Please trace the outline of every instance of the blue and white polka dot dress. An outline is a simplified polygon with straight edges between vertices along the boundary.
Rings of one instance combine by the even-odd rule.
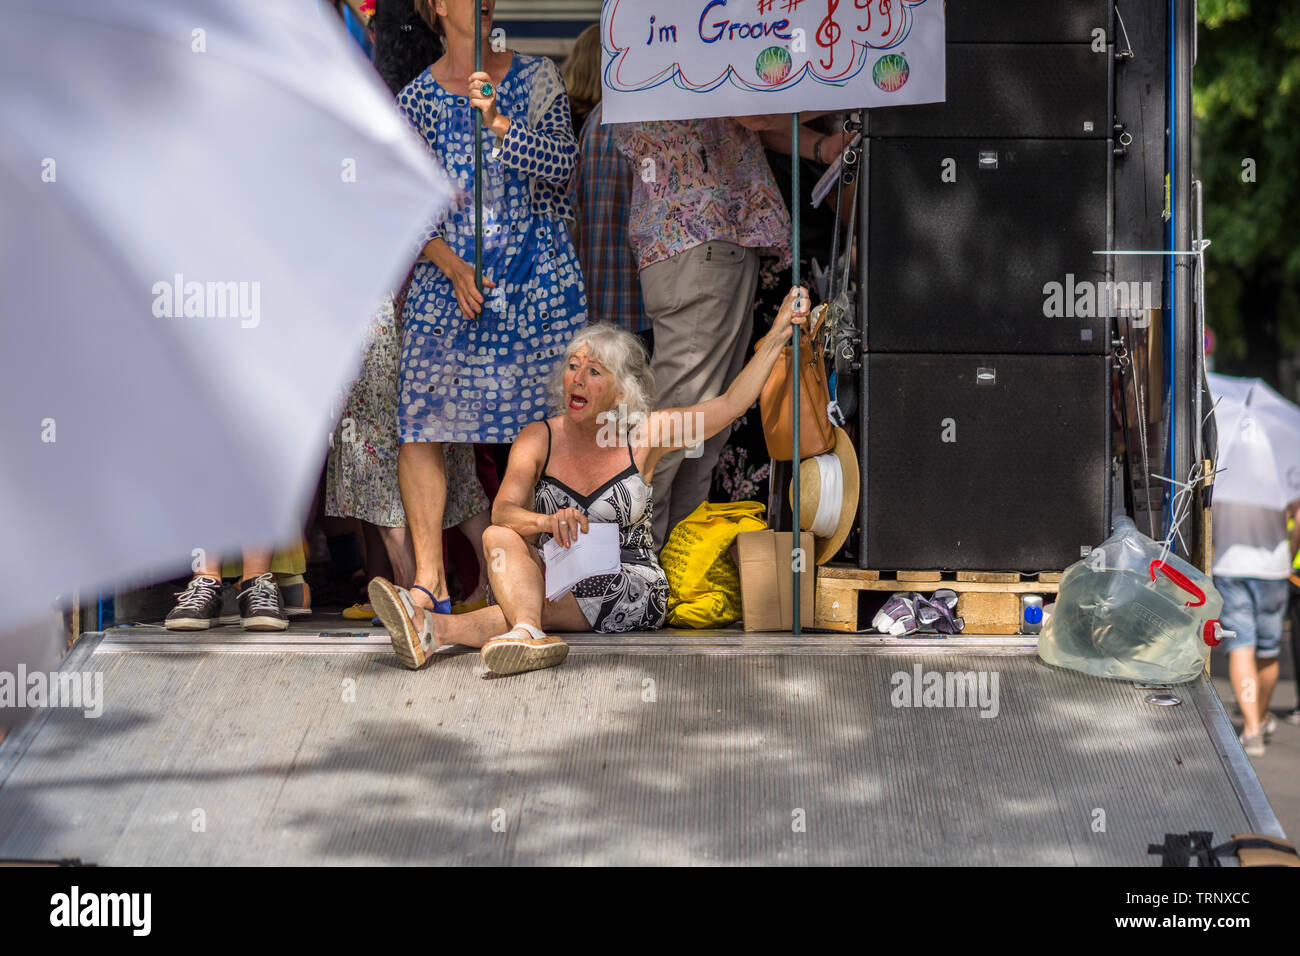
[[[576,153],[556,148],[558,138],[537,135],[525,125],[530,91],[540,69],[555,67],[543,58],[515,55],[511,68],[497,88],[498,110],[513,119],[500,156],[492,156],[499,143],[493,133],[484,129],[483,234],[484,277],[495,282],[478,320],[463,317],[450,281],[438,267],[424,260],[416,265],[404,313],[398,416],[400,442],[511,443],[523,425],[548,417],[547,384],[570,339],[586,322],[586,297],[577,256],[566,225],[561,217],[533,207],[531,176],[558,183],[566,179]],[[452,179],[464,190],[467,200],[447,215],[438,232],[456,254],[472,265],[474,248],[473,156],[473,109],[466,98],[448,94],[426,71],[401,92],[398,103],[424,135]],[[568,129],[568,99],[560,95],[551,111]]]

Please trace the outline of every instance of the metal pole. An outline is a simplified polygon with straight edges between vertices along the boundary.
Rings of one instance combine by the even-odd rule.
[[[791,502],[793,525],[792,554],[797,554],[801,543],[800,508],[800,338],[803,330],[795,329],[792,340],[793,389],[792,394],[793,452]],[[792,170],[792,284],[797,287],[801,282],[800,257],[801,250],[800,227],[802,201],[800,193],[800,113],[794,113],[792,117],[792,143],[791,148]],[[801,635],[801,567],[807,556],[800,555],[799,559],[792,562],[793,587],[792,604],[792,632],[795,637]]]
[[[1195,378],[1196,350],[1204,345],[1195,341],[1195,317],[1192,310],[1192,277],[1197,263],[1190,257],[1172,255],[1169,259],[1172,286],[1170,296],[1171,309],[1170,430],[1172,477],[1179,481],[1188,481],[1195,446],[1194,433],[1201,423],[1194,420],[1193,395],[1200,385]],[[1192,63],[1196,25],[1193,0],[1174,0],[1172,17],[1173,37],[1170,98],[1172,115],[1170,189],[1171,215],[1169,249],[1193,251],[1191,194]],[[1189,557],[1188,550],[1177,540],[1174,547],[1181,557]],[[1171,493],[1165,519],[1168,524],[1173,502]]]
[[[483,227],[482,222],[483,208],[482,185],[483,163],[482,140],[482,114],[480,110],[473,110],[474,154],[475,241],[474,258],[476,287],[481,294],[484,288],[483,281],[482,248]],[[482,21],[481,10],[475,8],[474,51],[475,72],[482,72]]]

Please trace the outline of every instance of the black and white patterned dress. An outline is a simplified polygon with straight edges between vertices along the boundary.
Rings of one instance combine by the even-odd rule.
[[[588,578],[578,583],[573,592],[594,631],[608,633],[659,629],[666,620],[668,586],[665,574],[658,562],[653,545],[651,525],[653,507],[652,486],[640,473],[633,460],[629,467],[603,484],[592,495],[581,495],[546,472],[550,455],[550,427],[548,421],[548,452],[542,475],[534,491],[534,510],[541,514],[553,514],[564,508],[574,508],[587,515],[589,522],[618,523],[622,565],[618,574]],[[544,533],[538,539],[538,549],[552,536]]]

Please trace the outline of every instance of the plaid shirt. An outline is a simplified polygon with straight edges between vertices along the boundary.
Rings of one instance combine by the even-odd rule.
[[[573,237],[587,289],[589,322],[609,322],[635,333],[652,327],[643,305],[635,255],[629,243],[627,224],[633,189],[633,174],[630,166],[615,144],[611,127],[601,127],[601,109],[599,103],[590,114],[580,134],[580,160],[572,178],[576,220]]]

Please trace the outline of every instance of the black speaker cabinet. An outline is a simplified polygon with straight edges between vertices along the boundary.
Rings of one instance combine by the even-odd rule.
[[[865,331],[868,351],[1031,353],[1100,353],[1106,350],[1111,297],[1105,281],[1106,257],[1093,253],[1108,248],[1109,148],[1102,140],[880,139],[869,143],[869,187],[860,198],[868,236]]]
[[[1110,131],[1109,52],[1094,52],[1089,44],[947,44],[946,102],[941,103],[871,110],[866,113],[869,136],[907,136],[1037,138],[1106,138]]]
[[[859,565],[876,569],[1018,571],[1061,571],[1106,536],[1108,521],[1109,388],[1106,356],[950,355],[873,354],[867,357],[865,390],[868,397],[859,451],[863,484]]]
[[[1067,0],[1055,2],[1040,0],[947,0],[945,7],[946,38],[949,43],[978,42],[1028,43],[1061,42],[1092,43],[1094,30],[1101,29],[1108,38],[1110,34],[1110,0]]]

